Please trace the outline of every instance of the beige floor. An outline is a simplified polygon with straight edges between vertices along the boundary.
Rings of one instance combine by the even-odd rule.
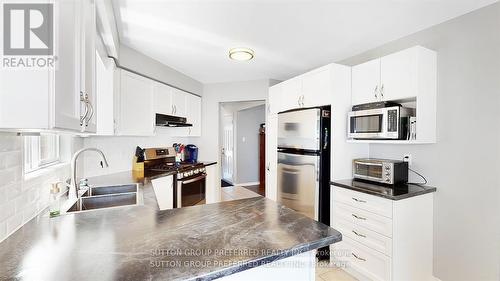
[[[222,187],[222,201],[228,201],[242,199],[261,196],[260,195],[243,187],[239,186],[230,186],[228,187]]]
[[[351,276],[341,269],[337,267],[326,262],[322,262],[317,264],[316,269],[316,281],[355,281],[358,280]],[[243,187],[239,186],[230,186],[228,187],[222,187],[222,201],[228,201],[248,198],[262,196],[258,194]]]
[[[356,281],[357,279],[353,277],[338,267],[337,266],[328,264],[328,262],[321,262],[317,264],[316,269],[316,281]]]

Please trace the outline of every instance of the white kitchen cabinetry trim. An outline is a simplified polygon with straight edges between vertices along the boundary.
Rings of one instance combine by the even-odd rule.
[[[433,280],[432,272],[433,268],[433,193],[431,193],[395,201],[355,191],[333,186],[331,196],[331,226],[343,233],[343,241],[337,244],[332,245],[334,261],[346,264],[345,270],[360,280]],[[355,200],[349,202],[348,197],[363,199],[368,207]],[[387,205],[392,209],[388,217]],[[375,204],[384,208],[374,208]]]
[[[420,46],[417,46],[357,65],[352,67],[352,105],[383,101],[393,101],[416,109],[416,124],[417,132],[415,140],[385,141],[376,140],[372,141],[356,140],[349,142],[368,143],[401,143],[405,144],[432,143],[436,143],[436,106],[437,84],[437,56],[436,52]]]

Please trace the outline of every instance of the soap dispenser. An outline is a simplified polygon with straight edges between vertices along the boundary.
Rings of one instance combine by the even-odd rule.
[[[49,201],[50,199],[49,206],[49,213],[50,217],[55,217],[60,215],[60,206],[59,195],[60,191],[59,184],[61,184],[61,182],[55,182],[57,183],[52,183],[52,186],[50,190],[50,196]]]

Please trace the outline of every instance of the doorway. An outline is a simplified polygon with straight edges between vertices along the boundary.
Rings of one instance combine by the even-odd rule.
[[[242,188],[265,197],[265,189],[263,179],[265,170],[263,158],[265,150],[265,132],[264,128],[265,118],[265,100],[259,101],[251,101],[229,102],[220,103],[220,132],[221,172],[221,185],[223,189],[223,196],[225,188],[229,191],[232,187],[238,187],[231,190],[238,189],[246,193]]]

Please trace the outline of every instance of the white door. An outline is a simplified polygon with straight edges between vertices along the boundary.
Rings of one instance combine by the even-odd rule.
[[[158,82],[153,82],[154,84],[155,107],[155,113],[159,113],[167,115],[172,115],[173,113],[173,109],[171,100],[172,96],[172,88],[168,86]]]
[[[222,152],[221,150],[222,158],[222,179],[232,183],[234,182],[234,174],[233,176],[234,170],[234,142],[233,115],[227,115],[223,117],[223,122],[222,145]]]
[[[303,103],[304,107],[312,107],[319,106],[330,105],[332,100],[331,77],[331,73],[330,68],[304,75],[302,81]]]
[[[268,109],[268,114],[276,114],[281,111],[282,111],[282,107],[281,104],[283,103],[282,96],[283,87],[282,84],[278,84],[273,86],[269,88],[269,93],[267,109]]]
[[[85,122],[86,126],[84,129],[85,132],[94,133],[97,131],[97,109],[96,82],[96,49],[95,45],[96,27],[95,5],[93,0],[84,0],[80,2],[82,6],[81,11],[83,20],[82,23],[82,29],[81,33],[82,41],[81,47],[82,49],[81,53],[82,69],[80,73],[81,77],[81,83],[82,91],[87,95],[88,101],[88,107],[90,111]]]
[[[302,82],[300,78],[293,78],[293,79],[282,82],[281,106],[281,111],[283,111],[301,107],[300,98],[302,94]]]
[[[96,108],[97,116],[97,131],[98,135],[114,135],[114,80],[115,65],[113,59],[105,57],[103,58],[96,53],[96,93],[98,108]]]
[[[266,188],[265,186],[266,197],[272,200],[277,201],[277,146],[278,124],[278,115],[268,115],[266,125]]]
[[[75,0],[69,1],[57,1],[58,8],[57,13],[59,20],[55,21],[55,47],[54,52],[57,59],[54,74],[54,115],[53,128],[80,131],[81,127],[80,123],[85,111],[85,103],[79,99],[84,96],[81,83],[82,79],[81,67],[82,63],[81,49],[83,47],[81,34],[82,28],[82,2]]]
[[[186,98],[187,110],[187,122],[192,124],[193,126],[188,128],[188,132],[189,136],[201,136],[201,119],[202,103],[201,97],[189,94],[188,94]]]
[[[354,66],[352,69],[352,105],[375,102],[380,100],[380,59],[376,59],[359,65]]]
[[[119,128],[118,130],[120,135],[145,136],[154,135],[155,125],[153,99],[153,88],[152,81],[138,75],[122,70],[121,72],[120,111]]]
[[[186,97],[188,94],[180,90],[173,88],[172,89],[172,103],[174,112],[173,115],[182,117],[186,117]]]
[[[416,71],[417,67],[417,47],[413,47],[381,58],[381,98],[384,100],[398,100],[417,96],[417,75]]]

